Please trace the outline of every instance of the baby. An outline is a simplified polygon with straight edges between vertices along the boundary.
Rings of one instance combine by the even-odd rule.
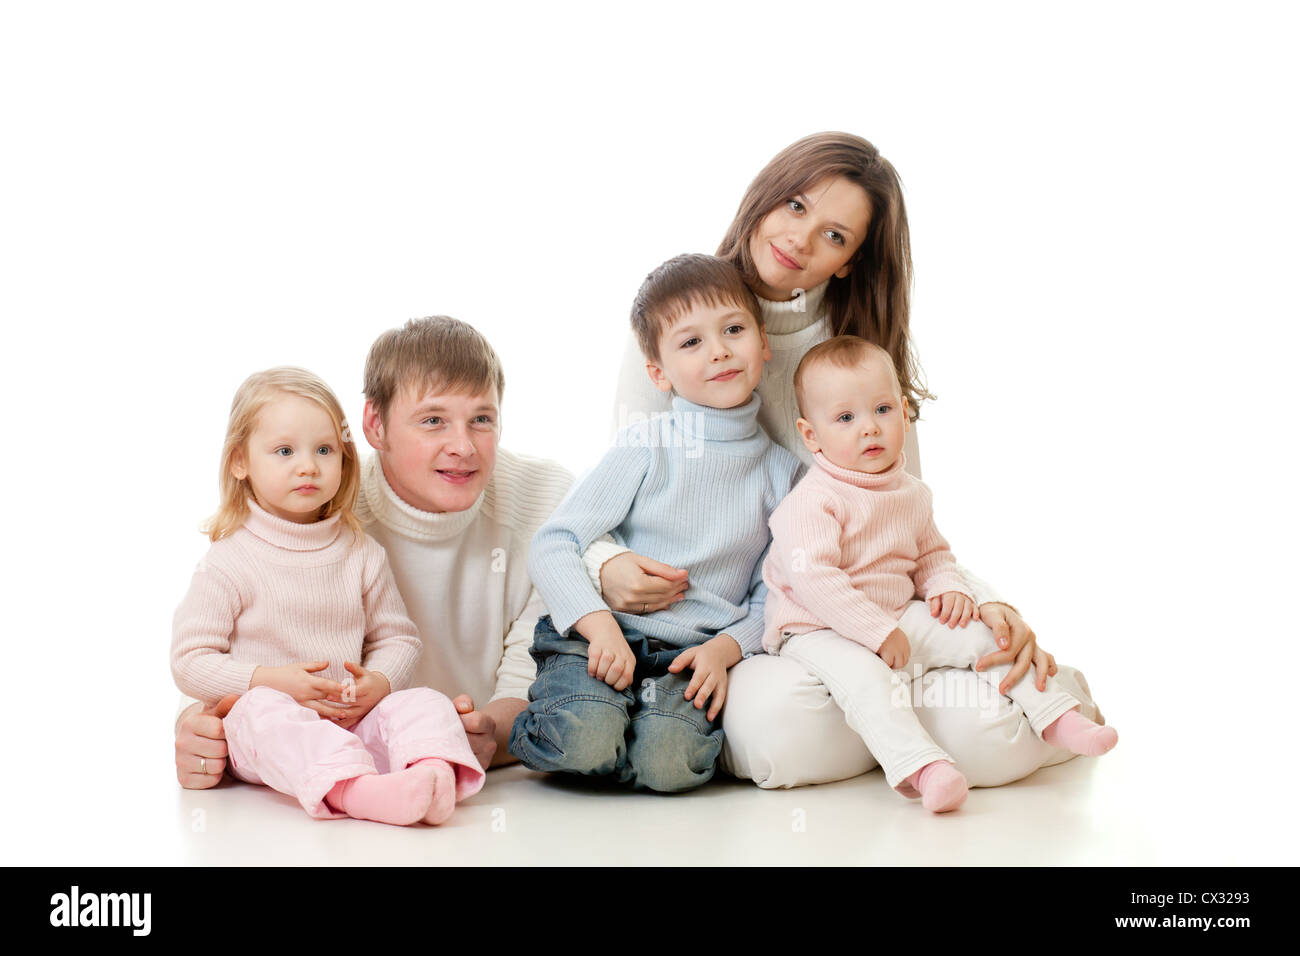
[[[934,525],[929,487],[904,471],[903,442],[909,425],[906,405],[889,353],[857,336],[839,336],[810,349],[796,371],[794,385],[801,415],[796,426],[817,463],[771,516],[773,542],[763,570],[768,589],[764,649],[792,657],[822,681],[886,773],[889,784],[908,797],[920,795],[927,810],[942,812],[957,809],[967,797],[967,781],[922,727],[904,696],[895,693],[893,669],[911,664],[914,673],[945,666],[969,666],[998,648],[992,631],[978,619],[978,610],[945,540]],[[1035,733],[1048,743],[1080,754],[1101,755],[1116,745],[1117,733],[1078,714],[1079,703],[1049,679],[1041,692],[1027,674],[1007,694],[1024,709]],[[980,673],[995,689],[1011,667],[1003,664]],[[948,626],[931,616],[927,602],[938,597]]]
[[[656,388],[675,393],[670,414],[623,428],[603,460],[579,482],[533,540],[528,571],[551,614],[538,620],[532,652],[538,667],[528,706],[514,722],[508,750],[531,769],[603,776],[663,793],[697,788],[711,778],[723,738],[717,718],[725,700],[728,668],[761,648],[763,625],[762,557],[769,543],[768,516],[793,485],[801,464],[793,455],[771,441],[757,423],[760,400],[755,390],[770,354],[757,302],[734,266],[710,256],[686,255],[668,261],[646,277],[632,308],[632,323]],[[689,571],[690,586],[682,600],[663,610],[639,614],[611,613],[581,563],[583,550],[607,532],[626,547]]]

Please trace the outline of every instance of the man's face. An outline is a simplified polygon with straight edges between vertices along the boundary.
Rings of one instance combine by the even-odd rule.
[[[369,400],[365,405],[364,428],[368,442],[378,451],[385,478],[398,496],[415,508],[431,513],[458,512],[470,508],[482,493],[494,469],[499,433],[499,399],[494,388],[475,394],[420,391],[408,386],[400,391],[382,420]]]

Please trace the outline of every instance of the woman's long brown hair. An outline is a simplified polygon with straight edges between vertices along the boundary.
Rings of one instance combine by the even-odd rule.
[[[805,137],[781,151],[759,172],[744,194],[734,219],[715,255],[732,262],[753,287],[759,279],[749,248],[749,239],[768,213],[809,187],[828,178],[841,177],[863,188],[869,198],[871,213],[866,236],[851,261],[852,270],[846,278],[831,277],[824,299],[833,335],[855,334],[885,349],[893,360],[914,421],[918,416],[922,400],[935,398],[926,388],[910,340],[909,319],[912,267],[908,224],[900,180],[894,168],[871,143],[855,135],[841,132],[822,132]]]

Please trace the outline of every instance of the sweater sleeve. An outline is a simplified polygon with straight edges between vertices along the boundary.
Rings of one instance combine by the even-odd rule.
[[[547,613],[538,591],[533,587],[524,608],[507,632],[503,655],[496,673],[496,685],[489,702],[505,698],[528,700],[529,689],[536,676],[536,666],[530,652],[535,628],[539,617]]]
[[[788,498],[785,507],[777,508],[771,520],[773,539],[769,549],[780,566],[795,600],[840,635],[863,645],[875,652],[898,624],[893,616],[854,587],[851,577],[841,567],[842,555],[840,545],[842,523],[835,511],[833,500],[825,495],[807,494],[796,502]]]
[[[938,530],[933,516],[932,497],[928,488],[923,488],[928,518],[917,539],[918,553],[913,579],[917,593],[927,600],[939,594],[955,591],[974,599],[965,579],[960,574],[948,543]]]
[[[622,435],[594,469],[577,483],[545,525],[534,536],[528,556],[529,575],[546,604],[557,632],[566,637],[575,623],[587,614],[608,608],[593,585],[582,560],[581,554],[594,540],[621,524],[627,515],[649,467],[650,455],[645,436]]]
[[[367,549],[366,560],[367,576],[363,599],[366,631],[364,639],[361,664],[364,668],[382,673],[388,679],[392,692],[407,688],[414,667],[422,651],[422,644],[415,624],[411,621],[397,587],[385,552],[377,542],[367,537],[362,545]]]
[[[205,557],[196,568],[189,590],[174,614],[171,653],[172,673],[178,688],[185,694],[206,702],[214,702],[229,693],[241,694],[248,690],[256,664],[232,659],[229,653],[230,643],[243,603],[235,582]]]
[[[749,657],[763,651],[762,641],[765,627],[765,607],[767,588],[763,578],[763,568],[771,546],[770,542],[755,566],[751,578],[749,593],[749,608],[746,617],[724,631],[737,641],[744,657]]]

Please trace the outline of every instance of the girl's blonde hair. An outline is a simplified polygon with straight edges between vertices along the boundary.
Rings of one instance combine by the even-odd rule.
[[[242,451],[246,457],[248,442],[261,410],[274,399],[276,393],[294,394],[317,403],[332,419],[343,458],[339,491],[321,510],[316,520],[326,519],[338,513],[352,531],[356,542],[361,540],[362,529],[355,510],[360,484],[360,466],[356,447],[352,439],[341,405],[327,384],[312,372],[298,367],[282,366],[251,374],[238,389],[232,403],[220,465],[219,479],[221,494],[219,510],[203,525],[203,531],[215,542],[230,535],[243,525],[249,514],[247,500],[254,495],[249,479],[235,479],[232,468],[237,454]]]
[[[868,196],[871,212],[867,234],[851,261],[852,270],[846,278],[830,277],[825,297],[832,336],[852,334],[881,347],[891,356],[914,421],[918,415],[922,400],[935,398],[927,389],[910,340],[909,321],[912,268],[908,222],[899,178],[894,168],[871,143],[855,135],[841,132],[824,132],[805,137],[782,150],[757,175],[743,196],[735,217],[715,254],[733,263],[752,286],[759,277],[749,250],[749,240],[762,220],[775,209],[810,186],[828,178],[841,177],[861,187]]]

